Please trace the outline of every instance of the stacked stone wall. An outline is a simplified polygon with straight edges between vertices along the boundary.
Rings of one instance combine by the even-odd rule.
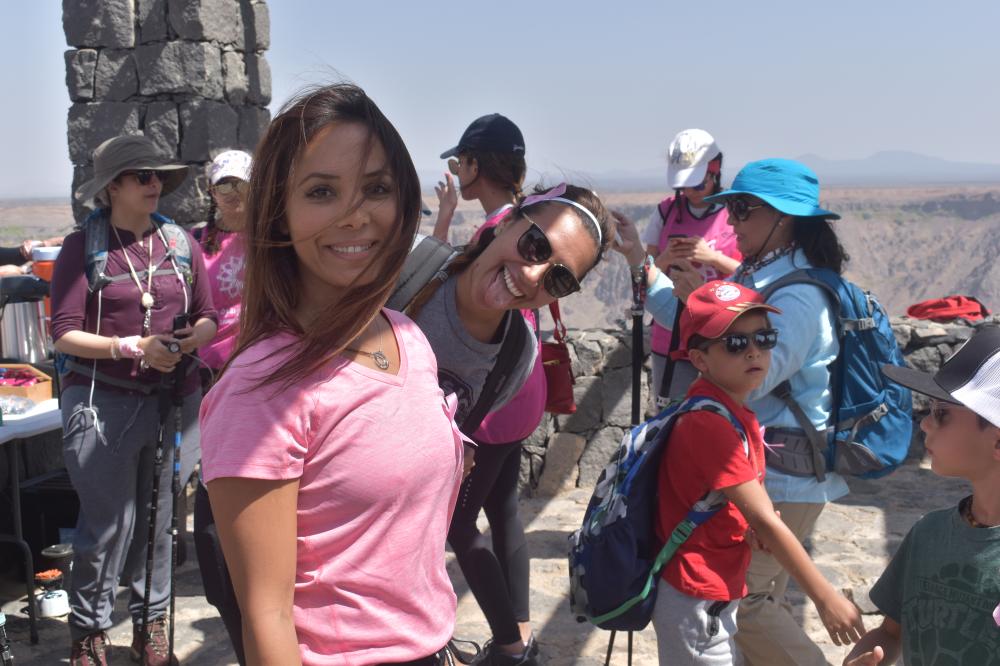
[[[630,425],[632,356],[630,331],[621,330],[570,330],[568,344],[576,383],[573,389],[578,411],[573,415],[559,416],[546,415],[541,425],[526,442],[522,459],[521,482],[523,491],[534,494],[551,495],[573,487],[593,488],[600,473],[620,443]],[[921,371],[932,372],[974,333],[976,326],[1000,324],[1000,314],[973,325],[964,322],[938,323],[904,317],[892,319],[894,332],[908,364]],[[642,406],[649,405],[650,366],[647,335],[642,378]],[[924,396],[914,394],[915,419],[920,420],[927,412],[930,404]],[[916,426],[910,456],[923,454],[923,435]]]
[[[65,53],[67,86],[72,104],[68,114],[68,148],[74,168],[73,190],[92,176],[91,152],[104,140],[121,134],[142,133],[151,138],[164,153],[192,167],[191,174],[179,190],[162,200],[160,211],[186,225],[205,220],[208,206],[206,164],[222,150],[237,148],[252,152],[270,118],[271,85],[270,70],[264,54],[269,45],[269,14],[265,0],[63,0],[63,27],[70,49]],[[74,201],[74,216],[79,220],[87,209]]]

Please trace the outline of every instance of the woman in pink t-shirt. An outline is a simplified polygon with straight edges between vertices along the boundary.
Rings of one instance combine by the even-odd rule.
[[[360,88],[340,83],[308,91],[287,104],[270,125],[257,150],[248,203],[247,256],[241,328],[234,354],[202,406],[203,468],[222,546],[243,614],[243,635],[248,662],[274,664],[393,664],[432,665],[448,663],[447,646],[454,625],[456,600],[444,563],[445,540],[462,473],[462,439],[451,416],[455,407],[438,388],[436,359],[419,329],[406,316],[382,310],[401,269],[420,216],[420,189],[415,170],[400,135]]]

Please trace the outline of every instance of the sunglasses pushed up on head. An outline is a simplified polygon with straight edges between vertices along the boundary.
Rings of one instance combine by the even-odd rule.
[[[778,343],[778,330],[773,328],[765,328],[749,333],[731,333],[708,341],[702,347],[703,351],[714,344],[719,343],[724,343],[726,351],[731,354],[739,354],[745,352],[751,344],[761,351],[771,351]]]
[[[552,257],[552,247],[547,237],[542,229],[522,211],[521,215],[530,222],[529,228],[519,236],[516,246],[519,254],[526,262],[537,265],[547,262]],[[542,286],[549,295],[556,299],[565,297],[580,290],[581,286],[578,280],[569,268],[562,264],[557,263],[549,266],[542,277]]]

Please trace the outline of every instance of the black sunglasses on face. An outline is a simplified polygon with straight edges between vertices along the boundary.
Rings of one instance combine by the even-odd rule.
[[[746,221],[754,210],[768,206],[764,204],[751,205],[748,199],[741,197],[731,197],[726,200],[725,205],[731,217],[740,222]]]
[[[151,169],[144,169],[146,170],[127,171],[122,173],[120,177],[130,176],[134,176],[138,183],[144,186],[149,184],[154,177],[158,180],[162,182],[159,172]]]
[[[552,248],[543,230],[535,223],[525,216],[531,223],[529,227],[519,238],[517,242],[517,250],[522,259],[536,265],[545,263],[552,257]],[[544,289],[554,298],[562,298],[580,290],[580,283],[569,268],[562,264],[557,263],[551,265],[544,273],[542,283]]]
[[[731,354],[740,354],[747,350],[752,342],[757,349],[764,351],[772,350],[778,343],[778,329],[768,328],[758,330],[750,334],[736,333],[724,335],[718,338],[710,340],[702,347],[703,351],[715,343],[724,342],[726,351]]]

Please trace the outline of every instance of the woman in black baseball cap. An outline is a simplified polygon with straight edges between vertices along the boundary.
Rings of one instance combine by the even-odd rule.
[[[462,198],[467,201],[477,200],[483,207],[488,222],[508,211],[521,194],[526,171],[524,138],[519,128],[508,118],[497,112],[475,119],[463,133],[457,145],[441,154],[441,159],[448,159],[448,172],[435,188],[439,199],[439,212],[433,235],[447,242],[449,228],[458,200],[453,178],[457,178]]]

